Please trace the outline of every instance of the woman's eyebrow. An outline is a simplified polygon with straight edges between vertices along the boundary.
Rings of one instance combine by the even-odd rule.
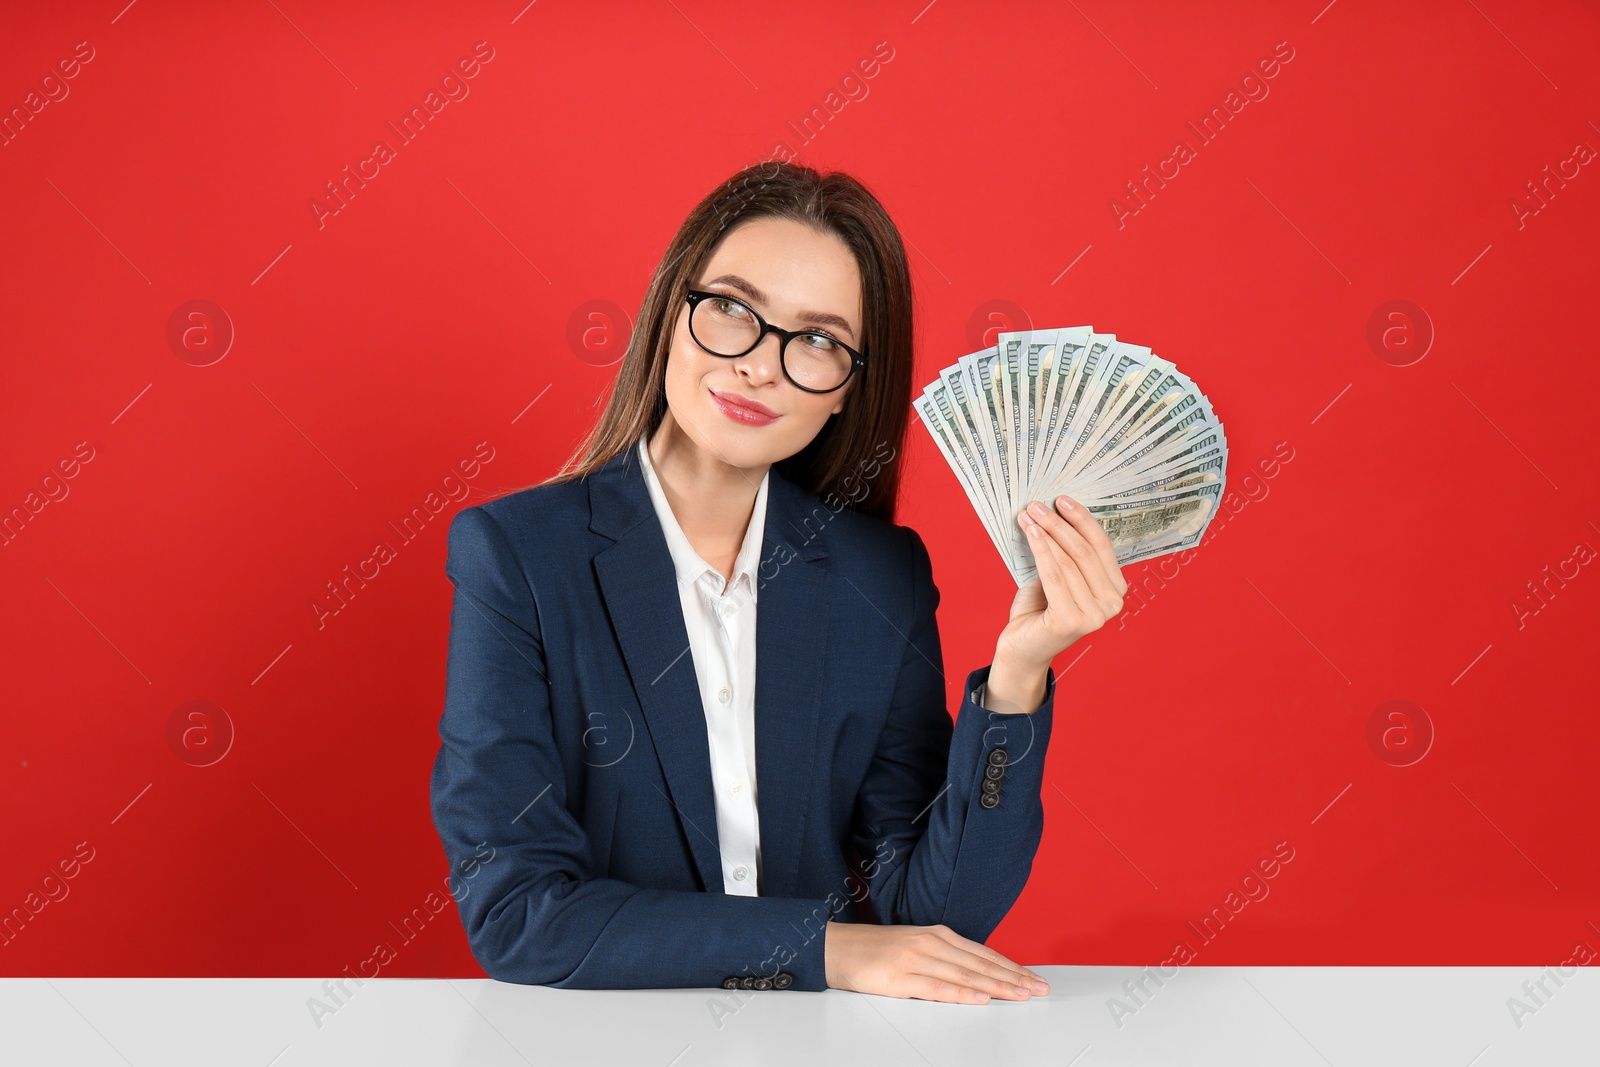
[[[769,303],[767,296],[750,282],[737,275],[725,274],[703,284],[706,285],[727,284],[741,291],[755,302],[764,305]],[[802,311],[798,316],[801,321],[839,328],[854,341],[855,335],[847,320],[835,314],[812,311]]]

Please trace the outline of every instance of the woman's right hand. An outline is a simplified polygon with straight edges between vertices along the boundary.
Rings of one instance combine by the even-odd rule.
[[[1026,1000],[1050,990],[1042,977],[981,944],[956,934],[946,926],[883,925],[829,922],[826,927],[824,948],[826,979],[828,987],[901,998],[912,998],[953,1003],[985,1003],[992,997],[1009,1000]]]

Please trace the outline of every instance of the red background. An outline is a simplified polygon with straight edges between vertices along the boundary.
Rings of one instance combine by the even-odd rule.
[[[447,866],[427,809],[449,629],[444,533],[455,510],[551,474],[597,415],[629,325],[594,308],[637,309],[648,277],[683,216],[717,181],[785,144],[807,163],[853,172],[879,194],[909,243],[918,297],[919,385],[981,342],[993,301],[1010,301],[1036,327],[1091,324],[1171,358],[1209,394],[1231,442],[1228,514],[1180,572],[1140,563],[1124,617],[1064,653],[1046,790],[1047,828],[1030,885],[990,944],[1027,964],[1160,962],[1183,939],[1201,964],[1537,964],[1600,944],[1593,652],[1600,609],[1600,503],[1591,404],[1600,384],[1592,319],[1600,166],[1584,165],[1535,212],[1526,184],[1600,139],[1600,14],[1584,3],[1029,4],[753,5],[695,0],[629,3],[613,14],[580,4],[212,4],[114,1],[0,15],[0,105],[9,115],[84,40],[94,57],[0,149],[5,208],[0,509],[61,496],[7,528],[0,553],[5,632],[2,913],[23,905],[82,841],[94,854],[0,953],[0,972],[16,975],[297,975],[341,972],[390,942],[389,976],[479,976],[452,907],[408,942],[392,926],[442,888]],[[912,420],[899,520],[923,532],[935,559],[951,708],[967,671],[988,661],[1015,588],[925,431]],[[309,206],[481,41],[494,58],[335,215]],[[1209,945],[1191,929],[1280,841],[1295,856]],[[1368,319],[1391,299],[1420,306],[1435,336],[1422,359],[1368,343]],[[1283,41],[1294,53],[1213,142],[1199,147],[1191,129]],[[1395,766],[1405,735],[1369,744],[1368,721],[1389,700],[1413,701],[1436,735],[1421,761]],[[1120,225],[1110,202],[1184,138],[1197,155]],[[169,344],[168,321],[192,299],[219,305],[236,336],[215,363],[218,323]],[[326,587],[382,539],[398,553],[334,615]],[[172,717],[196,699],[215,704],[206,732],[169,740]],[[468,482],[447,480],[483,441],[491,457]],[[417,506],[429,517],[409,542],[391,529]],[[791,125],[817,107],[828,116],[804,141]],[[871,79],[846,80],[887,51]]]

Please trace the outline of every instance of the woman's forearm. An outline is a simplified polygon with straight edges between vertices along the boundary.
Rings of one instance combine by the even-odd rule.
[[[1020,665],[997,651],[984,690],[982,703],[986,710],[1004,714],[1016,714],[1031,713],[1039,708],[1044,699],[1051,665]]]

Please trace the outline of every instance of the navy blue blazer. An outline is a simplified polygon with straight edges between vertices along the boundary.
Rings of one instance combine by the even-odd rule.
[[[1051,670],[1042,706],[1031,714],[993,714],[970,699],[991,665],[970,672],[952,725],[935,611],[939,598],[925,544],[914,530],[824,502],[771,470],[758,585],[754,715],[763,893],[755,898],[724,893],[706,724],[670,553],[633,447],[582,479],[527,489],[459,511],[449,526],[446,572],[454,587],[441,744],[431,777],[431,811],[451,867],[451,886],[473,953],[488,975],[501,981],[580,988],[724,987],[825,989],[824,934],[827,921],[945,926],[981,943],[1003,919],[1027,880],[1043,830],[1042,781],[1057,679]]]

